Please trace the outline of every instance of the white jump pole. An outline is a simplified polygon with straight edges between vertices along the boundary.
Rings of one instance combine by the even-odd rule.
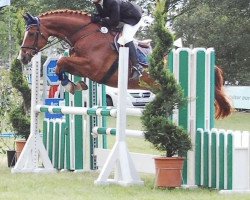
[[[139,176],[135,168],[134,164],[128,151],[125,139],[126,121],[126,100],[128,80],[128,47],[119,47],[119,58],[118,81],[118,99],[117,114],[116,129],[117,127],[116,141],[104,165],[98,178],[95,182],[95,184],[100,185],[112,183],[117,184],[124,186],[135,185],[142,185],[144,181],[141,181]],[[113,169],[115,170],[115,174],[114,179],[108,179]]]
[[[12,170],[12,173],[16,173],[33,172],[37,173],[42,172],[54,172],[56,171],[53,166],[49,158],[46,150],[43,144],[41,136],[39,134],[39,114],[36,110],[36,105],[38,105],[40,100],[40,78],[41,56],[41,52],[32,59],[32,78],[31,101],[31,121],[30,134],[25,146],[20,155],[15,166]]]

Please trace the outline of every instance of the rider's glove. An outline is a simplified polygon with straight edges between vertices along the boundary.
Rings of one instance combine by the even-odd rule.
[[[101,16],[97,14],[92,14],[91,17],[91,22],[93,23],[97,23],[101,21]]]

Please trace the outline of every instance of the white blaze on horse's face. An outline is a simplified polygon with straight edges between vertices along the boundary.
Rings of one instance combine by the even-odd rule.
[[[32,55],[31,53],[32,49],[26,48],[24,48],[32,45],[30,41],[29,43],[27,40],[28,32],[27,30],[24,35],[24,37],[23,42],[21,46],[22,48],[20,52],[20,56],[19,54],[22,63],[24,64],[28,64],[31,61]]]
[[[26,42],[26,38],[28,34],[28,31],[25,31],[24,36],[23,42],[22,45],[23,47],[25,40]]]
[[[17,59],[21,61],[21,57],[22,51],[20,49]]]

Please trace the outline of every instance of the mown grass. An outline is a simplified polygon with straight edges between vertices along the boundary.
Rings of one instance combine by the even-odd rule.
[[[228,130],[232,130],[249,131],[250,133],[250,112],[234,112],[232,115],[226,118],[218,120],[215,121],[215,126],[216,128],[220,128]]]
[[[219,194],[217,190],[202,189],[202,188],[190,190],[186,189],[177,189],[171,190],[154,188],[154,177],[152,176],[143,174],[141,177],[145,184],[143,186],[123,187],[115,185],[103,186],[98,186],[94,185],[94,181],[99,174],[95,172],[75,173],[70,172],[50,174],[11,174],[9,169],[1,162],[0,167],[0,199],[3,200],[78,200],[153,200],[161,199],[178,200],[246,200],[250,199],[248,195],[241,195],[239,194],[227,196]]]
[[[10,170],[7,166],[6,155],[4,154],[0,154],[0,200],[29,200],[33,199],[40,200],[93,200],[111,200],[116,199],[123,200],[155,200],[159,199],[178,200],[250,200],[249,194],[243,194],[225,195],[219,194],[217,190],[214,190],[202,188],[194,189],[175,189],[173,190],[154,188],[154,176],[152,175],[141,174],[141,179],[145,182],[144,186],[123,187],[115,185],[105,186],[95,186],[94,181],[98,176],[98,172],[91,172],[77,173],[69,172],[50,174],[12,174]],[[250,130],[250,113],[234,113],[231,117],[222,120],[216,121],[216,127],[221,128],[237,130]],[[145,142],[143,139],[127,138],[129,150],[135,152],[159,154],[153,149],[150,143]],[[131,117],[133,118],[128,118],[128,129],[141,129],[141,124],[139,118]],[[109,126],[114,127],[115,122],[109,120]],[[114,142],[114,137],[108,139],[110,140]]]

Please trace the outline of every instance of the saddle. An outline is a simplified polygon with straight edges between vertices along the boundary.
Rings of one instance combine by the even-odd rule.
[[[151,44],[150,44],[152,40],[151,39],[148,39],[144,40],[136,40],[134,41],[137,52],[137,57],[140,64],[144,66],[148,66],[149,65],[148,58],[150,54],[151,56],[152,50]]]

